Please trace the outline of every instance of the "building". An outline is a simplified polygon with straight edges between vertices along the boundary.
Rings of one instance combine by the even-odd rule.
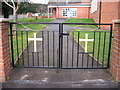
[[[92,0],[91,5],[91,18],[93,18],[96,23],[112,23],[112,20],[115,20],[120,19],[120,15],[119,17],[120,13],[120,0],[107,1],[103,0],[98,0],[102,2],[97,2],[97,0]]]
[[[103,0],[92,0],[91,5],[91,18],[97,23],[112,23],[112,20],[116,20],[120,19],[120,0],[109,1]],[[102,25],[101,27],[100,25],[100,28],[105,29],[110,29],[110,27],[106,25]]]
[[[48,9],[49,7],[49,13],[48,17],[55,18],[93,18],[96,23],[112,23],[112,20],[119,19],[120,19],[120,0],[49,0]]]
[[[49,11],[48,18],[91,18],[90,11],[91,13],[91,2],[90,1],[92,0],[87,0],[87,2],[82,2],[82,0],[49,0],[48,9]]]

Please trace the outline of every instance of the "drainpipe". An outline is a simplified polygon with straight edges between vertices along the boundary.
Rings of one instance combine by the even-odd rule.
[[[102,0],[100,0],[100,4],[99,13],[99,23],[101,23],[101,18],[102,6]],[[100,30],[100,26],[99,24],[99,28]]]
[[[88,10],[88,20],[90,17],[90,7]]]

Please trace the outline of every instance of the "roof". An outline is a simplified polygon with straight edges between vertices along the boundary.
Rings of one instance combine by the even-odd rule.
[[[70,3],[77,2],[75,3],[80,2],[91,2],[91,0],[49,0],[49,2],[72,2]]]
[[[49,0],[49,5],[65,5],[71,3],[75,3],[73,4],[78,3],[82,3],[87,2],[87,3],[92,1],[90,0]]]
[[[31,0],[20,0],[20,2],[29,2]],[[6,0],[7,2],[11,2],[11,0]],[[13,0],[15,2],[19,2],[17,0]]]
[[[49,0],[49,2],[67,2],[65,1],[71,2],[75,1],[76,2],[80,2],[80,0]]]
[[[52,8],[53,7],[91,7],[91,5],[89,4],[85,5],[87,4],[84,5],[84,4],[80,5],[49,5],[47,6]]]

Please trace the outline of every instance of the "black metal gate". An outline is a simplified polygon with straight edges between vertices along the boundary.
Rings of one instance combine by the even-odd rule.
[[[17,67],[34,68],[51,68],[56,69],[54,68],[63,69],[104,69],[109,68],[110,64],[111,40],[112,42],[112,24],[84,23],[10,23],[10,30],[11,50],[11,55],[12,59],[11,60],[13,67]],[[108,31],[97,29],[99,30],[94,29],[90,30],[86,30],[83,28],[77,28],[77,30],[72,30],[72,26],[68,25],[83,25],[88,26],[86,25],[109,26],[110,30],[106,30]],[[43,29],[44,30],[35,30],[27,28],[17,29],[19,30],[13,30],[13,25],[16,25],[14,24],[19,25],[30,25],[28,24],[48,25],[48,27]],[[71,27],[71,31],[69,28]]]

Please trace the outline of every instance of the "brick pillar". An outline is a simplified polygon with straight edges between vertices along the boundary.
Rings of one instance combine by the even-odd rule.
[[[0,18],[0,82],[4,82],[9,79],[10,72],[11,72],[10,57],[10,51],[9,40],[8,31],[9,23],[7,19]]]
[[[117,81],[120,81],[120,20],[113,20],[113,24],[114,28],[113,33],[114,31],[114,36],[112,46],[112,57],[110,71],[111,73]]]

